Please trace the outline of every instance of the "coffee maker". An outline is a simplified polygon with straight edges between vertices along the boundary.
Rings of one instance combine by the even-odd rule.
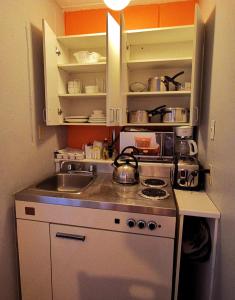
[[[202,180],[201,179],[200,169],[201,169],[200,165],[197,159],[198,148],[196,143],[193,139],[193,127],[188,126],[175,127],[175,146],[174,167],[172,173],[173,187],[177,189],[190,190],[198,190],[202,188],[201,185]]]
[[[196,142],[192,139],[193,135],[193,127],[189,126],[183,126],[179,127],[176,127],[175,130],[176,139],[175,140],[175,154],[176,154],[178,158],[182,158],[186,159],[188,158],[195,157],[196,156],[198,152],[198,148]]]

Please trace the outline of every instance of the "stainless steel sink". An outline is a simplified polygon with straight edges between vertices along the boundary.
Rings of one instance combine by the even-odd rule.
[[[50,177],[36,185],[36,188],[43,190],[51,191],[68,192],[73,192],[75,193],[81,191],[89,185],[95,180],[95,175],[90,172],[80,172],[76,173],[59,173],[51,177]]]

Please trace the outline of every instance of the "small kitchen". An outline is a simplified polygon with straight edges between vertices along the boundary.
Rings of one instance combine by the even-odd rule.
[[[233,203],[228,201],[233,189],[230,180],[233,170],[229,157],[229,150],[218,143],[226,137],[218,112],[217,94],[222,97],[224,89],[222,84],[217,92],[215,66],[219,63],[221,30],[217,24],[228,12],[228,5],[223,9],[212,1],[157,1],[147,2],[132,1],[121,12],[106,8],[104,3],[89,3],[67,7],[68,3],[43,1],[34,7],[30,0],[25,0],[18,6],[19,12],[13,23],[15,13],[10,9],[4,26],[9,29],[18,25],[18,34],[4,35],[7,44],[1,56],[7,58],[6,48],[11,49],[13,42],[19,45],[18,55],[23,56],[20,63],[14,52],[9,52],[11,59],[4,80],[8,87],[2,90],[4,98],[13,94],[22,100],[16,111],[14,103],[4,103],[3,141],[8,151],[3,153],[2,193],[1,233],[3,244],[1,255],[6,271],[2,299],[160,299],[231,299],[228,290],[232,288],[232,263],[229,248],[233,250],[233,242],[226,239],[225,231],[234,212]],[[222,177],[221,160],[228,167]],[[233,129],[233,119],[223,119]],[[228,29],[231,23],[220,22]],[[224,152],[216,152],[215,145]],[[16,84],[21,79],[21,90]],[[5,9],[10,8],[10,4],[4,4]],[[17,69],[20,76],[15,76],[16,65]],[[219,198],[224,192],[228,197]],[[226,150],[227,157],[221,156]],[[220,114],[224,115],[225,106]]]

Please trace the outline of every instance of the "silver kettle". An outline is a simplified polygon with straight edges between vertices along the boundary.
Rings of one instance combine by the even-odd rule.
[[[117,156],[113,164],[114,169],[113,172],[113,181],[117,183],[124,184],[136,184],[139,182],[138,161],[132,154],[122,153],[121,154]]]

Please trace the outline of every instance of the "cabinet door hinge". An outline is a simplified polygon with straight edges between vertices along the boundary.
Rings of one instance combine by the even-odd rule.
[[[61,55],[61,50],[60,52],[59,48],[56,47],[56,49],[55,53],[59,56]]]
[[[59,107],[57,111],[58,115],[62,115],[62,111]]]

